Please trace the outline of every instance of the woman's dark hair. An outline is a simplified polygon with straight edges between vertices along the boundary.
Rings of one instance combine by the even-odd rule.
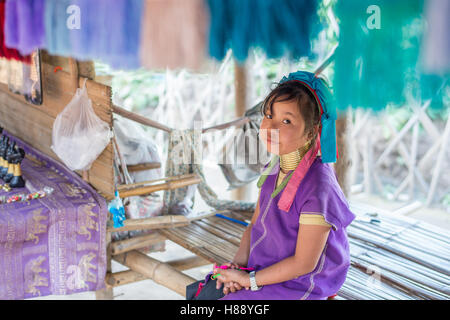
[[[320,124],[320,110],[316,99],[310,89],[300,82],[294,80],[290,80],[277,85],[275,89],[272,90],[262,103],[261,108],[261,112],[264,117],[268,109],[272,114],[272,107],[275,102],[296,101],[300,112],[305,122],[305,132],[311,140],[311,146],[315,146],[317,137],[317,134],[314,133],[314,129],[316,125]]]

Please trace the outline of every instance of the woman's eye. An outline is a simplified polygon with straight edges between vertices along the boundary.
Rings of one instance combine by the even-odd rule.
[[[270,114],[266,114],[266,118],[271,119],[272,119],[272,116]]]
[[[290,120],[286,119],[282,121],[284,122],[282,123],[289,124],[292,122]]]

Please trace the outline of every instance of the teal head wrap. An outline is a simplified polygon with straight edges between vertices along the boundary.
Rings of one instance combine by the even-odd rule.
[[[321,129],[319,133],[320,137],[320,143],[322,162],[326,163],[331,162],[336,162],[338,155],[336,137],[336,126],[335,122],[337,118],[336,108],[330,91],[324,80],[318,78],[312,73],[304,71],[297,71],[288,75],[288,77],[283,77],[280,82],[280,84],[288,81],[299,81],[306,87],[309,89],[316,99],[316,101],[319,106],[321,114]]]

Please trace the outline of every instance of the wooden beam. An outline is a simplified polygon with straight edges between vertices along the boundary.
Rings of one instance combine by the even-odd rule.
[[[117,228],[111,227],[106,230],[109,232],[128,231],[137,230],[154,229],[179,227],[188,225],[190,222],[185,216],[179,215],[167,215],[161,216],[141,219],[125,219],[123,227]]]
[[[135,250],[114,257],[115,260],[128,267],[133,271],[137,272],[161,285],[165,286],[169,289],[174,291],[183,296],[186,296],[186,286],[196,281],[196,279],[182,273],[166,263],[161,262],[142,253]]]

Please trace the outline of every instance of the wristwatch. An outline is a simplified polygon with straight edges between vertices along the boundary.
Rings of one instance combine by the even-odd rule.
[[[251,271],[249,274],[250,278],[250,283],[252,292],[253,291],[257,291],[261,289],[262,287],[263,286],[258,287],[256,283],[255,275],[255,271]]]

